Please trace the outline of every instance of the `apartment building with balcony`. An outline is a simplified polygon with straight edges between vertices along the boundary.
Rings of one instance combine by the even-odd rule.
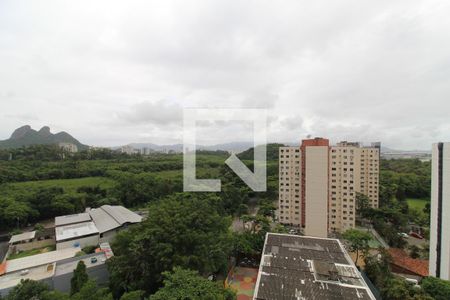
[[[356,197],[358,193],[366,195],[369,199],[369,203],[374,208],[378,207],[379,166],[380,144],[375,142],[369,147],[363,147],[358,143],[342,142],[330,147],[329,140],[321,138],[303,140],[299,147],[279,147],[279,201],[278,214],[279,222],[303,228],[305,234],[313,236],[326,237],[329,232],[342,232],[355,226],[356,212]]]

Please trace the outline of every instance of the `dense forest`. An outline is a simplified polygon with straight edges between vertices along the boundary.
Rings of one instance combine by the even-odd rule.
[[[182,179],[183,158],[181,154],[154,154],[150,156],[128,155],[105,149],[84,151],[73,154],[66,153],[56,146],[33,146],[8,151],[0,149],[0,231],[26,226],[59,215],[81,212],[87,207],[94,207],[106,204],[119,204],[138,209],[165,196],[182,191],[183,184]],[[256,194],[249,190],[223,162],[229,157],[225,151],[198,151],[196,165],[198,178],[222,178],[222,193],[220,193],[224,207],[229,213],[236,213],[240,205],[250,198],[255,198]],[[278,166],[276,161],[268,161],[268,191],[257,195],[257,199],[276,199]],[[245,161],[251,169],[253,161]]]
[[[408,198],[412,198],[429,199],[431,190],[431,162],[429,161],[423,162],[417,159],[394,159],[392,160],[381,160],[380,167],[381,172],[380,177],[380,182],[383,188],[382,192],[389,194],[388,191],[395,194],[396,197],[401,200]],[[387,200],[387,198],[382,198],[381,200]]]

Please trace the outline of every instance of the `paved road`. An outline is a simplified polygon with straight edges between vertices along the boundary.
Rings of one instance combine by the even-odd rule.
[[[7,252],[8,248],[8,242],[0,242],[0,263],[4,261],[3,260]]]
[[[409,245],[415,245],[419,247],[423,247],[427,242],[427,240],[423,239],[413,238],[415,237],[408,236],[408,237],[404,239],[407,241]]]

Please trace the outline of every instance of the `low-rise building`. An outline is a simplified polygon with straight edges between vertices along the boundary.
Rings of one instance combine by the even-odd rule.
[[[143,220],[141,216],[129,210],[122,206],[103,205],[99,208],[89,210],[89,213],[93,221],[98,229],[100,236],[100,242],[111,242],[112,240],[119,231],[126,228],[130,225],[139,223]]]
[[[57,249],[71,247],[97,245],[103,242],[111,242],[117,233],[130,225],[142,222],[142,217],[122,206],[104,205],[98,208],[91,209],[84,213],[55,217],[55,226]]]
[[[6,296],[21,280],[28,279],[42,282],[48,285],[50,289],[55,289],[64,292],[70,292],[70,281],[73,276],[73,271],[76,267],[79,261],[83,261],[85,263],[88,276],[99,284],[103,284],[108,281],[109,275],[106,264],[106,260],[113,255],[111,251],[105,251],[110,248],[107,243],[104,247],[95,253],[77,257],[75,255],[82,249],[78,248],[68,248],[16,259],[7,261],[0,265],[0,296]]]
[[[36,231],[32,231],[30,232],[26,232],[15,235],[12,235],[9,241],[9,247],[10,247],[14,246],[19,248],[20,246],[21,245],[31,243],[35,240],[36,235]]]
[[[79,247],[94,246],[99,244],[99,232],[93,221],[85,222],[56,227],[55,229],[56,237],[56,246],[57,250],[68,248]]]
[[[351,300],[355,299],[372,300],[376,299],[340,241],[336,239],[319,238],[284,234],[268,233],[266,237],[253,299],[257,300],[290,299],[302,299],[315,300],[330,299]]]
[[[390,267],[392,272],[407,279],[413,280],[419,283],[421,279],[429,275],[429,261],[421,259],[414,259],[410,257],[404,250],[396,248],[389,248],[387,250],[391,257]]]
[[[11,236],[9,243],[8,254],[16,253],[29,250],[46,247],[47,246],[51,246],[55,244],[54,231],[50,228],[46,228],[41,231],[34,231],[26,232],[19,234]]]

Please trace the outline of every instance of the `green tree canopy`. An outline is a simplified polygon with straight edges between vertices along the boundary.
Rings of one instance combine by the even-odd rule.
[[[87,280],[89,281],[85,282],[79,291],[71,296],[70,300],[113,300],[112,296],[106,288],[98,288],[94,280]]]
[[[434,299],[439,300],[446,300],[450,299],[450,281],[442,280],[438,278],[432,277],[427,277],[422,280],[421,285],[424,291],[433,297]]]
[[[35,299],[39,299],[43,293],[48,291],[49,289],[47,285],[43,283],[35,281],[28,279],[23,280],[11,290],[5,300],[14,300]]]
[[[218,197],[211,194],[193,194],[183,193],[167,197],[156,203],[150,204],[148,218],[137,227],[125,233],[120,234],[113,246],[116,255],[110,260],[111,282],[111,288],[115,292],[115,296],[120,295],[120,290],[124,291],[141,289],[153,293],[162,283],[162,272],[171,270],[176,266],[197,270],[202,274],[206,274],[219,271],[226,266],[228,257],[231,251],[229,228],[231,224],[231,219],[221,216],[218,212]]]
[[[80,291],[83,286],[88,280],[89,279],[86,270],[86,266],[82,260],[81,259],[78,263],[76,268],[73,273],[73,277],[71,279],[71,295],[72,295]]]
[[[359,258],[360,252],[366,253],[368,251],[369,247],[369,241],[371,240],[371,236],[369,233],[361,231],[354,229],[350,229],[343,233],[343,238],[347,240],[350,244],[350,251],[352,252],[356,252],[356,255],[355,264],[357,264]]]
[[[185,300],[189,299],[204,300],[229,300],[236,299],[235,293],[228,289],[225,289],[219,282],[212,282],[198,275],[198,273],[194,271],[181,269],[177,267],[171,272],[164,272],[163,274],[165,277],[164,282],[164,286],[151,296],[149,300]]]

